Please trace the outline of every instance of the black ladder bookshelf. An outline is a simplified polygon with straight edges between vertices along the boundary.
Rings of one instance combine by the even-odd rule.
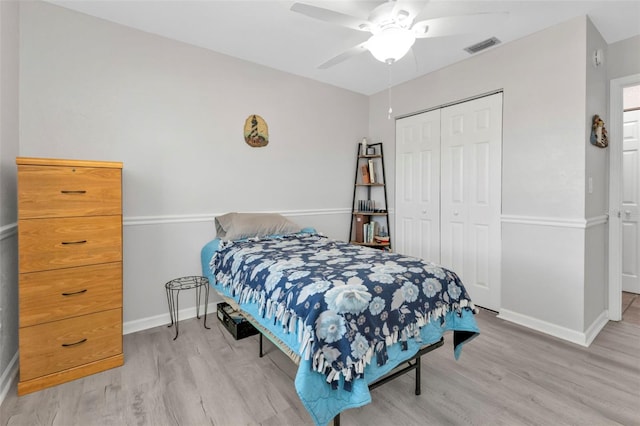
[[[356,154],[356,166],[354,184],[351,220],[349,235],[350,243],[391,251],[391,245],[384,160],[383,147],[382,142],[366,145],[366,151],[363,153],[363,144],[358,143]]]

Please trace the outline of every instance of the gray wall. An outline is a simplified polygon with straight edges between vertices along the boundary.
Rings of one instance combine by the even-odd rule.
[[[592,58],[594,50],[601,50],[607,55],[607,44],[590,20],[587,20],[587,30],[585,64],[586,72],[586,95],[584,135],[586,159],[585,182],[585,218],[596,222],[587,227],[585,233],[585,251],[584,266],[585,270],[584,291],[584,318],[583,322],[585,329],[596,322],[599,316],[608,309],[607,282],[607,257],[608,229],[606,221],[597,219],[607,214],[608,208],[608,195],[609,181],[608,177],[609,163],[608,149],[599,148],[589,143],[593,115],[599,115],[606,123],[610,124],[608,112],[609,96],[606,65],[594,66]],[[589,179],[592,183],[593,191],[589,192]]]
[[[595,281],[604,276],[604,261],[597,262],[585,270],[585,256],[594,257],[591,248],[604,246],[605,238],[601,229],[594,232],[586,231],[593,226],[602,227],[606,205],[606,174],[603,151],[596,152],[589,146],[586,137],[592,111],[606,111],[605,97],[606,83],[603,69],[587,71],[592,47],[604,43],[586,17],[581,17],[485,52],[407,83],[392,88],[391,96],[394,115],[401,116],[497,90],[504,90],[503,123],[502,221],[502,273],[501,316],[577,342],[583,342],[589,338],[585,334],[594,318],[603,314],[604,300],[589,300],[589,316],[585,319],[585,285],[596,285]],[[384,91],[370,98],[370,133],[386,141],[394,141],[394,121],[386,119],[388,93]],[[587,202],[586,187],[587,170],[594,179],[594,191]],[[601,293],[604,284],[601,279],[593,293]],[[586,280],[587,273],[596,278]],[[594,298],[590,290],[586,297]],[[394,152],[393,145],[386,150]]]
[[[303,226],[312,226],[332,237],[346,239],[349,225],[356,143],[368,132],[368,100],[366,96],[104,21],[46,3],[24,2],[20,11],[20,115],[20,156],[30,156],[122,161],[124,209],[124,310],[125,332],[169,320],[163,284],[173,277],[200,273],[199,252],[203,244],[215,237],[213,216],[231,211],[274,211],[284,213]],[[269,124],[270,142],[266,148],[250,148],[243,140],[244,120],[253,113],[261,115]],[[184,295],[180,306],[193,306],[192,296]]]
[[[640,47],[640,36],[635,36],[609,45],[605,57],[605,65],[607,69],[608,79],[611,80],[635,74],[640,72]]]
[[[17,367],[16,357],[18,345],[17,341],[18,331],[17,260],[16,211],[15,158],[18,152],[18,83],[19,79],[18,58],[19,47],[18,28],[18,3],[13,1],[0,1],[0,8],[0,402],[8,390]]]

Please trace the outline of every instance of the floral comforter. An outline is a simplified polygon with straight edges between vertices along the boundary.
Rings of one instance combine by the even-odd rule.
[[[445,322],[445,316],[455,312],[460,317],[463,311],[476,311],[459,277],[453,272],[434,264],[415,258],[332,240],[316,234],[296,234],[282,237],[222,242],[209,265],[218,283],[241,303],[257,303],[259,315],[264,318],[271,318],[286,333],[297,333],[300,355],[336,389],[341,382],[344,390],[349,391],[354,380],[362,377],[365,367],[373,362],[383,366],[387,361],[388,348],[398,342],[405,348],[408,339],[420,340],[420,328],[435,321]],[[465,335],[464,341],[474,336],[474,333]],[[454,344],[464,343],[454,337]]]

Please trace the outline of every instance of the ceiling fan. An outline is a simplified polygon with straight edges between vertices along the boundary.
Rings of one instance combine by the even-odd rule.
[[[496,18],[506,17],[506,13],[483,13],[468,15],[441,17],[414,22],[418,14],[429,0],[425,0],[421,7],[415,8],[416,2],[406,3],[396,0],[388,0],[372,10],[366,20],[328,9],[304,3],[297,2],[293,4],[290,10],[316,19],[361,31],[371,33],[371,37],[366,41],[321,64],[318,68],[325,69],[344,61],[367,50],[378,60],[390,64],[397,61],[406,55],[417,39],[423,38],[447,36],[473,32],[477,29],[491,27]]]

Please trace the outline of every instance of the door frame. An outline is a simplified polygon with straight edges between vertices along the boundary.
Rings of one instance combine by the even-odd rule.
[[[622,148],[621,144],[623,133],[623,88],[640,84],[640,74],[634,74],[624,77],[610,80],[610,100],[609,104],[610,120],[609,171],[609,209],[608,280],[609,284],[608,299],[608,316],[610,320],[618,321],[622,320],[622,221],[619,216],[622,199]]]

